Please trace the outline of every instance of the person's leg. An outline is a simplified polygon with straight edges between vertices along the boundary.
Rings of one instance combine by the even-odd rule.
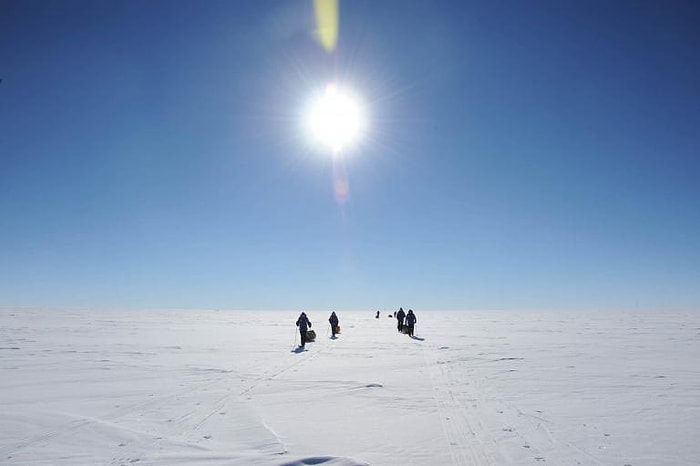
[[[306,331],[300,331],[301,337],[301,345],[302,347],[305,346],[306,340]]]

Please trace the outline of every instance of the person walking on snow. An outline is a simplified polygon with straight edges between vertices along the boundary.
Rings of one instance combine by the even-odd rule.
[[[398,332],[401,333],[403,329],[404,321],[404,319],[406,315],[402,308],[400,308],[396,315]]]
[[[417,322],[416,316],[414,315],[413,311],[409,309],[408,313],[406,316],[406,324],[408,328],[408,334],[409,336],[413,336],[415,323]]]
[[[312,325],[310,321],[303,311],[296,322],[296,326],[299,327],[301,338],[301,348],[305,347],[306,339],[306,335],[308,330]]]
[[[338,325],[339,323],[338,318],[335,313],[336,312],[332,312],[330,318],[329,317],[329,322],[331,326],[332,336],[332,338],[335,338],[336,333],[338,333]]]

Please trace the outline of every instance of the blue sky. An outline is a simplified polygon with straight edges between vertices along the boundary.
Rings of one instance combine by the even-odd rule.
[[[326,53],[315,40],[311,1],[21,1],[0,1],[0,305],[113,308],[346,309],[697,309],[700,305],[700,12],[696,2],[341,1],[339,43],[333,54]],[[370,116],[368,134],[358,145],[335,160],[312,145],[302,125],[304,107],[331,80],[360,93]],[[351,189],[348,201],[338,203],[333,194],[333,172],[345,172]]]

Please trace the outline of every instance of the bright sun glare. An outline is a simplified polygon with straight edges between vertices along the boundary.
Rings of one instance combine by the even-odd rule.
[[[328,148],[335,154],[346,148],[356,141],[363,131],[365,123],[361,108],[357,101],[350,96],[341,92],[334,84],[328,84],[324,94],[311,106],[308,116],[308,128],[315,139]]]

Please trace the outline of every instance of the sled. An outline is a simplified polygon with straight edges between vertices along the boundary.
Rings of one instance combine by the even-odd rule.
[[[306,333],[306,340],[307,342],[311,342],[315,341],[316,335],[315,331],[313,330],[308,330]]]

